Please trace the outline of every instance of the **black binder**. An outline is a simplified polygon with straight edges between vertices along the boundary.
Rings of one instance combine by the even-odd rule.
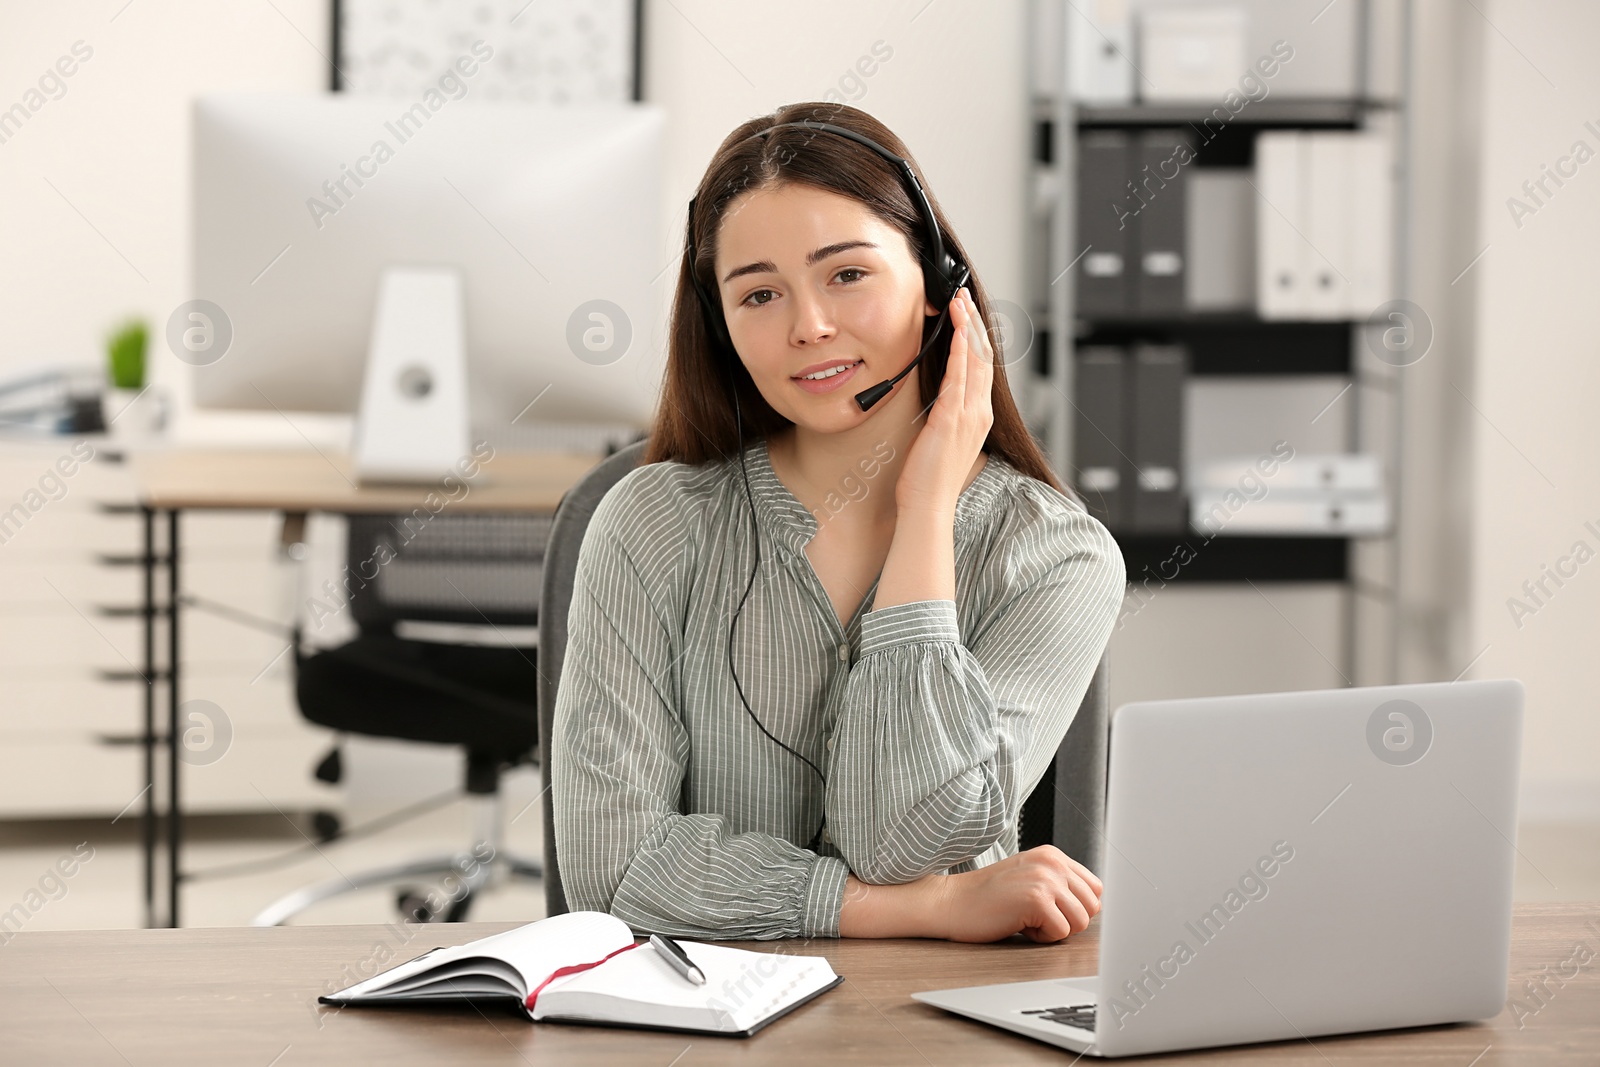
[[[1136,471],[1127,495],[1131,498],[1129,530],[1139,534],[1182,534],[1188,527],[1182,480],[1183,390],[1188,361],[1186,349],[1177,345],[1139,345],[1134,348],[1127,374],[1131,388],[1127,394],[1130,429],[1127,448]]]
[[[1127,524],[1132,463],[1127,457],[1126,416],[1125,351],[1116,346],[1087,346],[1078,350],[1075,367],[1074,458],[1077,488],[1091,514],[1112,531],[1122,530]]]
[[[1142,201],[1137,217],[1137,245],[1134,304],[1139,315],[1157,315],[1180,312],[1185,308],[1188,259],[1186,232],[1188,175],[1194,166],[1192,141],[1177,130],[1146,131],[1140,136],[1135,171],[1131,178]]]
[[[1122,317],[1134,310],[1132,260],[1136,246],[1133,238],[1140,202],[1129,194],[1128,182],[1133,156],[1133,144],[1127,134],[1117,131],[1089,131],[1080,137],[1078,159],[1077,232],[1076,297],[1078,315]]]

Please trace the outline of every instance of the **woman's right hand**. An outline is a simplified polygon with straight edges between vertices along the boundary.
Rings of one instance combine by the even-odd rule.
[[[1090,870],[1052,845],[1041,845],[976,870],[941,877],[944,937],[959,942],[993,942],[1020,932],[1037,942],[1054,942],[1083,931],[1099,911],[1103,884]]]

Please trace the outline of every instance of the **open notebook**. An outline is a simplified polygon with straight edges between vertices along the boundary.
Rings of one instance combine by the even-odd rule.
[[[685,980],[648,942],[636,944],[630,927],[607,913],[584,911],[555,916],[459,946],[436,949],[318,1001],[340,1006],[466,1000],[516,1000],[535,1021],[559,1021],[656,1028],[745,1036],[842,981],[824,957],[755,952],[700,942],[679,942],[708,980],[703,987]]]

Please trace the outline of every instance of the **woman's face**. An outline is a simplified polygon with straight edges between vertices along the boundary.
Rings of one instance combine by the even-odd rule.
[[[733,345],[761,393],[776,411],[798,425],[820,432],[837,432],[857,425],[881,411],[918,403],[916,372],[908,375],[867,412],[862,412],[853,395],[904,370],[920,349],[924,317],[940,311],[926,300],[922,270],[906,238],[854,199],[806,185],[793,184],[746,193],[732,202],[722,221],[715,267],[722,305]],[[800,376],[841,364],[854,367],[822,381],[801,382]]]

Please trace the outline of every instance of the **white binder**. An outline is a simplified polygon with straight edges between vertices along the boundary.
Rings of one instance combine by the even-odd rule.
[[[1305,222],[1302,254],[1306,279],[1304,294],[1303,316],[1312,319],[1338,319],[1347,317],[1350,304],[1350,253],[1349,228],[1359,222],[1352,217],[1349,134],[1318,132],[1304,135],[1300,157],[1302,186],[1307,192],[1302,206]]]
[[[1387,138],[1380,133],[1348,131],[1269,131],[1257,137],[1255,176],[1257,191],[1258,312],[1265,319],[1360,320],[1392,297],[1392,233],[1394,214],[1393,158]]]
[[[1319,536],[1344,535],[1374,535],[1386,532],[1390,520],[1387,499],[1380,493],[1326,493],[1308,490],[1275,490],[1256,499],[1250,499],[1235,489],[1204,489],[1190,493],[1190,525],[1195,531],[1212,535],[1261,535],[1265,534]]]
[[[1079,102],[1090,104],[1128,104],[1134,99],[1135,74],[1132,62],[1133,46],[1132,22],[1128,0],[1081,0],[1069,6],[1066,30],[1070,47],[1069,72],[1072,95]]]
[[[1201,464],[1190,473],[1190,485],[1197,490],[1222,490],[1262,482],[1274,493],[1280,490],[1316,490],[1346,492],[1376,492],[1382,489],[1381,457],[1370,453],[1297,453],[1290,460],[1272,463],[1269,473],[1264,473],[1262,457],[1253,455],[1222,457]]]
[[[1255,152],[1255,182],[1257,193],[1257,312],[1265,319],[1290,319],[1303,317],[1305,283],[1301,254],[1304,241],[1298,231],[1303,222],[1300,153],[1304,135],[1296,131],[1269,131],[1258,134]]]

